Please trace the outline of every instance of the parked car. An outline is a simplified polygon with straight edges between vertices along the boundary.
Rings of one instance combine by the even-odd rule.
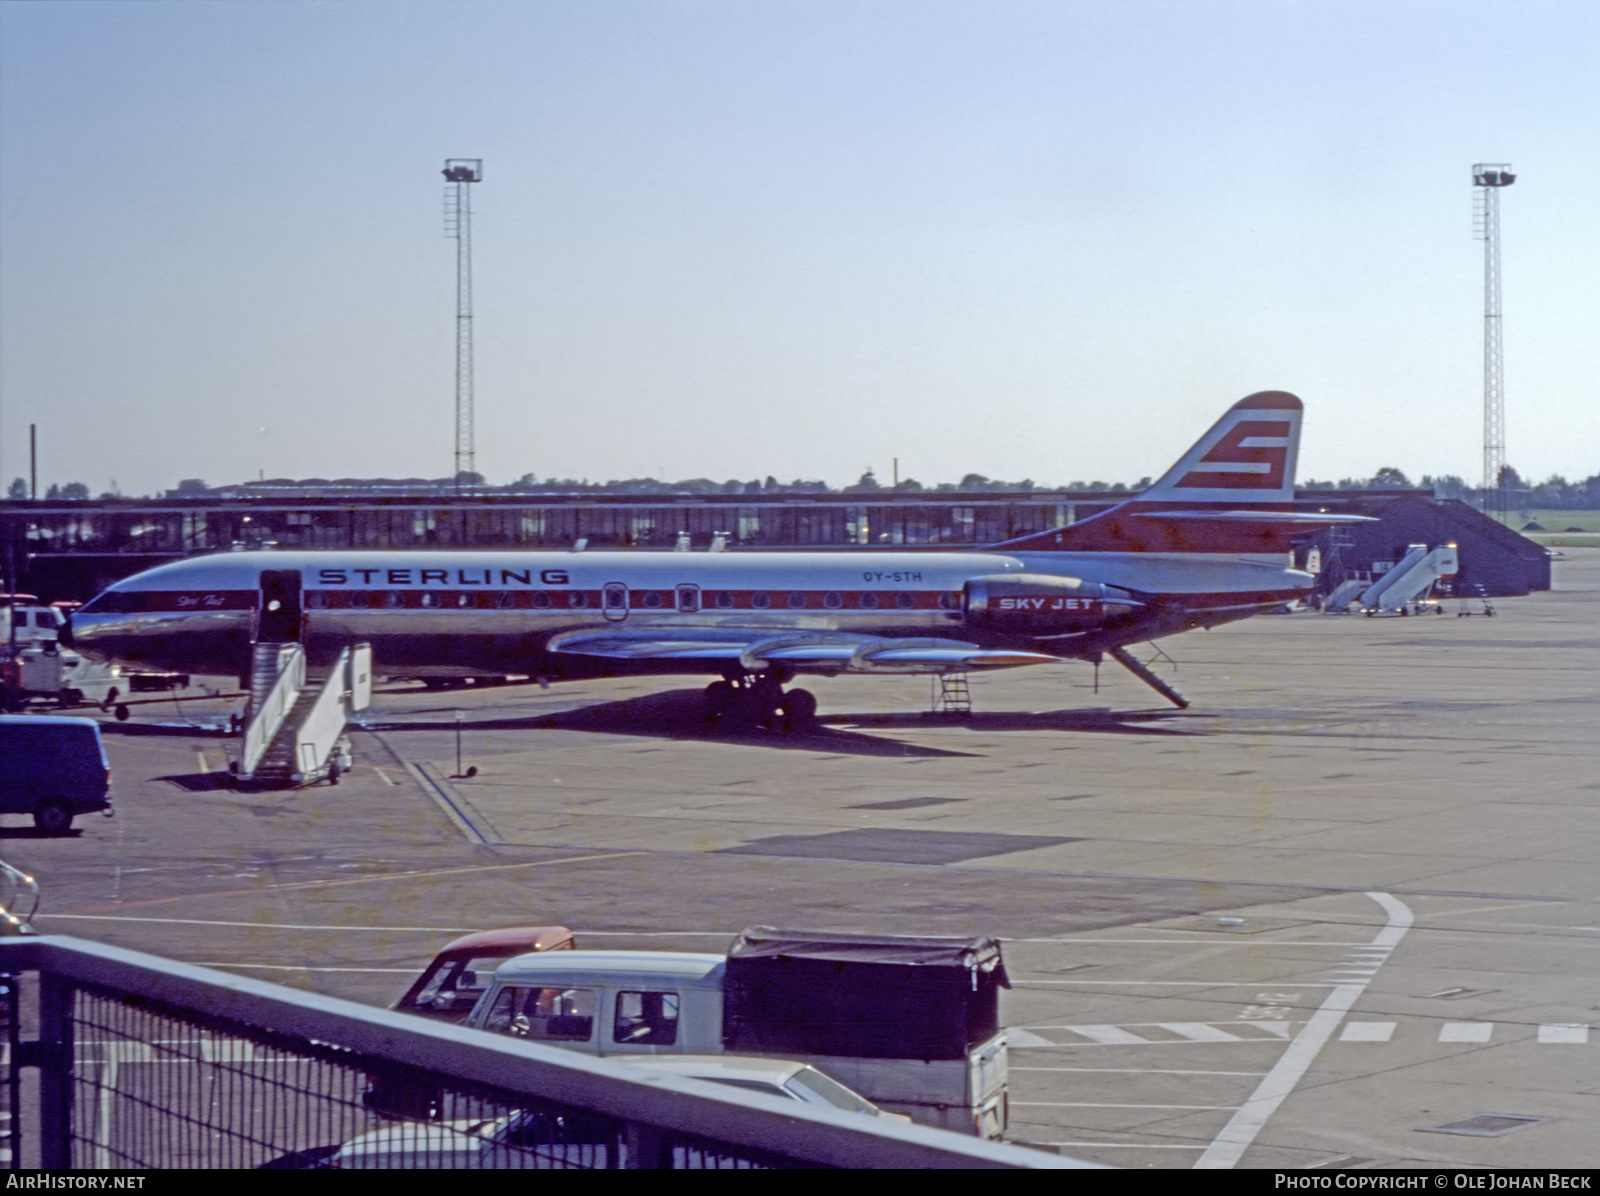
[[[613,1061],[642,1064],[663,1072],[765,1093],[772,1096],[884,1118],[909,1124],[913,1120],[907,1115],[887,1112],[857,1093],[832,1079],[811,1065],[791,1060],[722,1054],[667,1056],[656,1055],[612,1056]]]
[[[392,1168],[401,1167],[502,1169],[579,1166],[603,1167],[624,1162],[609,1157],[612,1150],[622,1151],[611,1120],[599,1115],[526,1110],[486,1121],[402,1122],[358,1136],[311,1165],[338,1168]],[[911,1118],[886,1112],[803,1062],[725,1055],[667,1057],[646,1055],[612,1057],[612,1061],[761,1093],[773,1097],[910,1123]]]
[[[75,816],[97,811],[111,817],[113,810],[110,792],[111,769],[102,744],[98,725],[92,720],[65,716],[0,716],[0,813],[31,814],[36,827],[45,833],[60,834],[69,830]]]

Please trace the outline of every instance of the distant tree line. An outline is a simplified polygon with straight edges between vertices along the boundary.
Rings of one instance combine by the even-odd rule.
[[[1524,480],[1515,468],[1508,466],[1502,471],[1501,481],[1509,496],[1511,505],[1520,510],[1545,509],[1600,510],[1600,473],[1574,483],[1559,475],[1553,475],[1542,483],[1531,484]],[[1482,504],[1485,492],[1483,485],[1471,483],[1456,475],[1424,475],[1414,484],[1398,468],[1384,467],[1369,478],[1347,478],[1337,481],[1302,480],[1298,485],[1303,489],[1350,490],[1375,489],[1430,489],[1436,498],[1458,500],[1475,506]]]
[[[836,489],[819,480],[795,479],[785,483],[770,475],[763,479],[718,481],[704,477],[671,482],[650,478],[613,479],[602,482],[570,478],[539,478],[531,472],[506,485],[491,485],[478,473],[465,473],[456,478],[408,478],[274,479],[213,487],[200,478],[185,479],[159,497],[315,496],[349,493],[406,495],[469,492],[483,494],[751,495],[808,494],[928,494],[1078,491],[1135,494],[1152,485],[1147,476],[1132,484],[1077,480],[1061,485],[1040,485],[1029,479],[1010,482],[971,472],[958,481],[926,485],[912,478],[884,484],[869,467],[856,482]],[[1539,484],[1528,483],[1509,465],[1501,476],[1517,509],[1600,510],[1600,473],[1574,483],[1556,474]],[[1425,489],[1442,499],[1457,499],[1477,506],[1482,503],[1484,489],[1455,475],[1423,475],[1415,484],[1400,469],[1386,465],[1370,477],[1301,481],[1299,486],[1309,490]],[[41,497],[47,500],[88,500],[92,493],[84,483],[51,484]],[[17,477],[6,490],[8,499],[28,499],[27,480]],[[102,493],[100,499],[120,498],[120,494]]]

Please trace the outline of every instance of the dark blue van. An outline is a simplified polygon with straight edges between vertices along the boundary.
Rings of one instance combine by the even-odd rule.
[[[82,718],[19,715],[0,717],[0,813],[32,814],[36,828],[55,835],[69,830],[76,815],[98,811],[111,815],[110,768],[96,722]]]

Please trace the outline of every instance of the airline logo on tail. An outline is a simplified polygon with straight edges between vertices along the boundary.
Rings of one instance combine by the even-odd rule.
[[[1286,474],[1290,426],[1287,421],[1263,421],[1253,420],[1237,423],[1223,439],[1201,457],[1193,472],[1186,474],[1178,483],[1179,488],[1222,488],[1246,490],[1276,490],[1281,488]]]
[[[1235,404],[1187,454],[1137,501],[1231,502],[1248,501],[1287,502],[1292,500],[1302,404],[1295,396],[1282,392],[1259,392]]]

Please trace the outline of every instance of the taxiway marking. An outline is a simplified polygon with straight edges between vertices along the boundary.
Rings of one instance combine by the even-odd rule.
[[[1370,982],[1370,978],[1359,983],[1339,985],[1332,991],[1253,1093],[1195,1163],[1195,1169],[1221,1169],[1234,1167],[1264,1126],[1297,1085],[1317,1055]],[[1409,908],[1388,893],[1370,892],[1366,895],[1379,904],[1387,914],[1387,923],[1368,945],[1373,948],[1397,946],[1415,919]]]
[[[1346,1024],[1340,1036],[1340,1041],[1361,1042],[1389,1042],[1397,1025],[1393,1022],[1351,1022]]]

